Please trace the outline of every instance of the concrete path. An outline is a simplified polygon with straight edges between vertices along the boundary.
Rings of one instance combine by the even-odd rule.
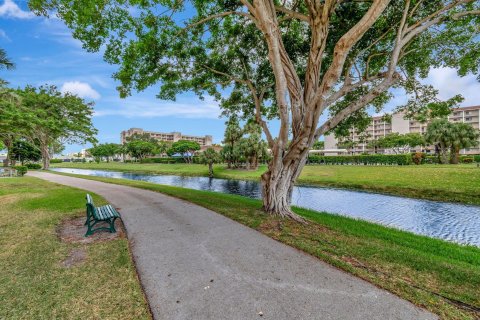
[[[66,185],[88,190],[101,195],[120,210],[131,246],[139,275],[155,319],[230,319],[343,319],[436,319],[437,317],[401,299],[362,280],[334,268],[313,257],[271,239],[253,230],[205,208],[158,193],[140,189],[42,172],[30,172],[29,175]]]

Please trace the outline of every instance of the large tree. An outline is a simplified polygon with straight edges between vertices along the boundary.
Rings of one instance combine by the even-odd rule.
[[[44,171],[49,168],[51,155],[50,148],[55,143],[60,140],[67,143],[75,143],[96,142],[95,135],[97,131],[93,126],[91,117],[93,113],[92,104],[87,102],[75,95],[69,93],[63,94],[57,90],[55,86],[42,86],[38,88],[28,87],[20,92],[21,98],[21,103],[19,109],[21,116],[17,120],[16,125],[25,128],[25,135],[32,141],[36,143],[40,149],[42,156]]]
[[[180,140],[173,143],[168,151],[169,155],[177,154],[181,154],[183,158],[186,163],[193,163],[193,158],[196,152],[201,149],[200,144],[194,141],[182,140]]]
[[[241,112],[254,118],[262,127],[273,155],[268,168],[262,176],[264,210],[269,213],[301,219],[290,210],[292,188],[305,163],[309,149],[321,135],[344,126],[350,126],[367,115],[365,109],[373,105],[377,110],[389,100],[388,90],[393,86],[404,88],[415,97],[426,88],[417,82],[418,77],[425,77],[431,67],[455,67],[461,75],[477,71],[480,53],[478,31],[480,7],[478,0],[297,0],[289,1],[267,0],[205,0],[185,1],[149,0],[141,1],[107,0],[100,2],[93,0],[31,0],[30,5],[37,13],[47,14],[53,10],[73,30],[73,34],[90,52],[105,48],[105,60],[121,66],[115,76],[121,83],[119,89],[122,96],[129,95],[132,90],[142,90],[154,84],[160,84],[160,98],[173,98],[181,91],[192,90],[201,95],[207,93],[220,100],[228,113]],[[279,134],[272,134],[267,122],[273,116],[280,120]],[[409,103],[408,108],[424,108],[423,104]]]

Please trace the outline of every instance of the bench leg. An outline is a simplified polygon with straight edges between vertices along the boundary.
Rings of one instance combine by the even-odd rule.
[[[117,219],[116,217],[111,219],[110,220],[110,233],[116,233],[116,230],[114,224],[115,224],[115,220]]]
[[[89,220],[88,219],[86,223],[87,227],[87,231],[84,236],[84,237],[88,237],[88,236],[93,234],[93,230],[92,229],[93,225],[91,225]]]

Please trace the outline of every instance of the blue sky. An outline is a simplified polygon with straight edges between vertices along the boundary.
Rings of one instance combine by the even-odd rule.
[[[186,134],[203,135],[212,134],[216,143],[220,143],[223,136],[225,119],[219,119],[220,111],[216,102],[211,99],[202,101],[192,94],[183,94],[177,97],[177,101],[163,101],[155,98],[158,88],[153,87],[126,99],[120,99],[115,89],[117,85],[111,76],[116,70],[116,66],[112,66],[104,62],[100,53],[89,53],[82,49],[80,42],[72,38],[71,33],[60,20],[37,17],[28,11],[26,1],[12,0],[0,0],[0,47],[5,49],[16,65],[16,69],[12,71],[0,71],[0,78],[6,79],[14,87],[23,87],[28,84],[34,85],[51,84],[57,85],[61,90],[73,92],[90,101],[95,101],[94,125],[99,131],[98,138],[100,142],[119,142],[120,132],[131,127],[136,127],[163,132],[180,131]],[[480,85],[472,75],[460,79],[452,69],[437,69],[431,71],[427,81],[440,90],[440,97],[445,99],[459,93],[465,96],[464,106],[480,104]],[[388,106],[387,110],[406,101],[406,97],[399,92]],[[66,152],[78,152],[83,146],[67,146]],[[275,132],[277,126],[271,129]]]

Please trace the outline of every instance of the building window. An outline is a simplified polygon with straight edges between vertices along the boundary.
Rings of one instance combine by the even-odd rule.
[[[472,117],[467,117],[466,116],[465,121],[471,121],[472,119]]]

